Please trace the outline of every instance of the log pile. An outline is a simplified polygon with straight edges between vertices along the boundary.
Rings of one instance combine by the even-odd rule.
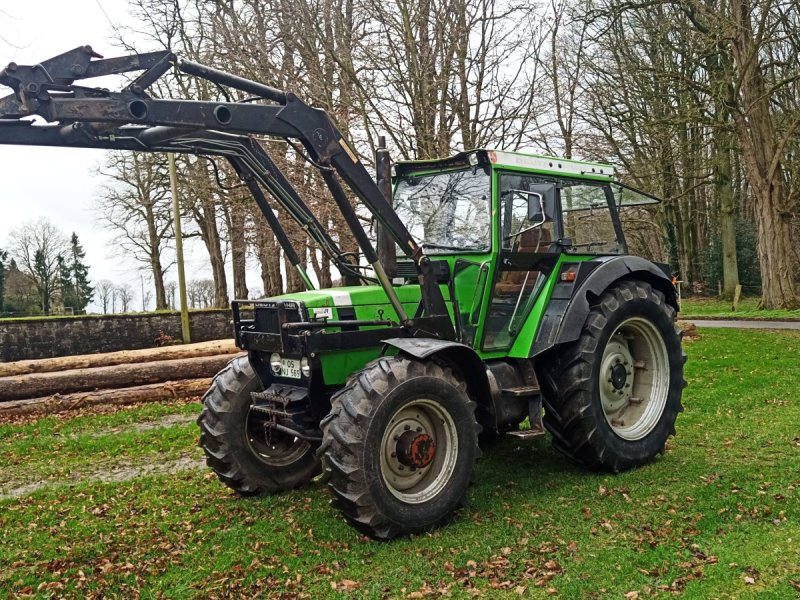
[[[211,383],[211,378],[219,371],[239,352],[232,341],[219,340],[204,343],[139,350],[4,363],[0,363],[0,418],[4,416],[63,412],[100,404],[122,405],[202,395]]]

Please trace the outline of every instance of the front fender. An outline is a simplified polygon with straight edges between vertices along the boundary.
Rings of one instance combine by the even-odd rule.
[[[484,428],[494,428],[492,417],[494,403],[499,397],[499,389],[494,392],[490,386],[488,372],[486,364],[471,347],[458,342],[429,338],[392,338],[383,340],[384,350],[388,347],[392,347],[397,349],[402,353],[420,360],[436,357],[459,373],[464,378],[471,398],[478,403],[478,420]]]

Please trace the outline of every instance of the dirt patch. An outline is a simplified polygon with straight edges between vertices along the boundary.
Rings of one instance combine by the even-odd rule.
[[[155,475],[173,474],[198,469],[205,467],[205,459],[195,456],[183,455],[176,459],[165,461],[159,461],[157,457],[149,458],[142,457],[136,461],[130,461],[97,463],[90,469],[73,471],[67,477],[59,477],[47,478],[31,482],[11,481],[0,484],[0,500],[21,497],[43,489],[48,489],[94,482],[106,483],[127,481],[133,479]]]
[[[89,436],[95,438],[104,437],[113,434],[118,434],[137,433],[179,425],[194,423],[197,418],[197,414],[169,414],[155,420],[117,426],[105,431],[94,432]],[[74,434],[70,437],[78,437],[82,434]]]

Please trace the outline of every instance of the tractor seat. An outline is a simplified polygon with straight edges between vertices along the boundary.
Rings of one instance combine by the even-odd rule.
[[[536,283],[539,273],[538,269],[530,271],[503,271],[495,287],[496,296],[503,297],[518,296],[524,283],[526,293],[530,291]],[[535,228],[527,231],[518,236],[517,244],[514,250],[519,253],[546,253],[549,249],[552,242],[552,237],[549,229]]]

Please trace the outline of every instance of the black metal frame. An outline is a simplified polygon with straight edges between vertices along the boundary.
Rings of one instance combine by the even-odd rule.
[[[34,145],[180,153],[225,157],[245,182],[291,263],[299,270],[307,285],[311,283],[299,258],[265,198],[262,187],[301,225],[349,281],[367,279],[338,247],[253,134],[298,139],[321,176],[399,318],[406,335],[454,339],[455,332],[430,261],[408,231],[353,150],[324,111],[310,107],[293,94],[183,59],[165,51],[103,59],[88,46],[83,46],[31,66],[11,64],[0,72],[0,84],[10,87],[14,93],[0,100],[0,144]],[[352,190],[404,254],[415,262],[422,295],[422,317],[408,318],[347,195],[340,179]],[[275,104],[156,99],[147,94],[147,88],[173,68],[220,85],[247,92]],[[76,85],[74,81],[134,71],[145,71],[120,91]],[[36,114],[50,124],[42,126],[25,119]]]

